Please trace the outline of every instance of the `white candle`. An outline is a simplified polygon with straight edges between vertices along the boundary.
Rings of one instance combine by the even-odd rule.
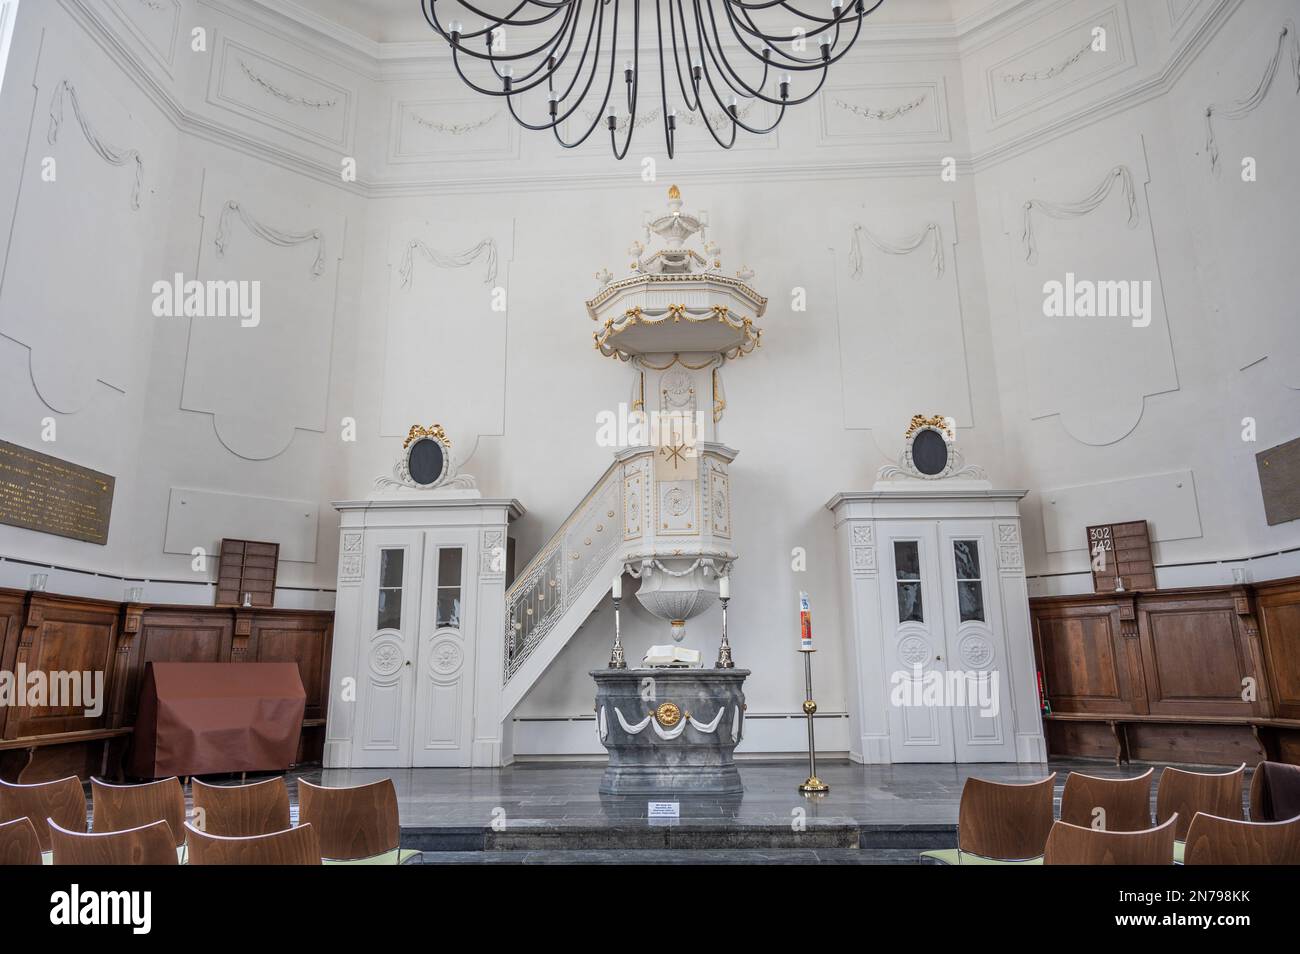
[[[612,598],[617,599],[621,598],[622,594],[622,576],[620,575],[613,578],[611,589],[611,594]]]
[[[729,576],[724,576],[719,579],[719,598],[726,599],[730,597],[729,581]]]

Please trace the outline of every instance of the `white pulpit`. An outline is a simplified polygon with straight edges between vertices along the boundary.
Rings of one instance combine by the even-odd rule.
[[[485,767],[502,765],[503,735],[501,699],[504,611],[509,523],[524,513],[517,500],[484,498],[467,475],[457,475],[443,429],[414,427],[391,477],[378,478],[375,491],[367,499],[334,503],[341,515],[339,564],[331,672],[332,689],[323,759],[324,767]]]
[[[842,616],[852,628],[846,635],[852,759],[868,763],[919,762],[1045,762],[1046,754],[1037,689],[1018,505],[1026,490],[995,490],[980,468],[963,464],[950,420],[917,416],[908,431],[906,447],[897,465],[885,466],[870,491],[839,493],[826,504],[834,516],[841,577]]]

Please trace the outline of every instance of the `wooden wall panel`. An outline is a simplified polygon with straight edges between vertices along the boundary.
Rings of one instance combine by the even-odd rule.
[[[47,684],[56,673],[78,674],[88,673],[101,679],[102,703],[98,715],[87,715],[83,706],[40,706],[15,708],[5,725],[5,739],[99,729],[106,727],[110,715],[107,702],[111,689],[109,677],[117,648],[119,613],[117,604],[88,600],[79,600],[43,594],[30,600],[14,663],[14,670],[44,674]]]
[[[1270,677],[1275,715],[1282,718],[1300,719],[1300,579],[1258,586],[1255,595],[1265,657]]]
[[[1034,615],[1035,646],[1041,673],[1056,712],[1135,712],[1132,667],[1118,607],[1111,605],[1095,605],[1086,603],[1059,605]]]
[[[128,745],[145,665],[155,661],[292,661],[298,664],[308,699],[300,761],[319,757],[328,700],[333,614],[328,612],[220,607],[153,606],[80,599],[0,589],[0,667],[13,673],[21,663],[32,671],[103,673],[103,710],[89,716],[81,707],[0,708],[0,778],[35,782],[74,773],[115,775]]]
[[[1262,758],[1300,763],[1300,578],[1261,584],[1039,598],[1030,601],[1035,637],[1035,652],[1052,712],[1044,718],[1049,754],[1094,757],[1107,751],[1115,758],[1214,764],[1256,763]]]
[[[1242,699],[1247,676],[1257,676],[1248,662],[1249,654],[1230,601],[1226,604],[1202,598],[1146,607],[1139,615],[1146,689],[1148,693],[1150,713],[1169,715],[1252,715],[1256,711],[1254,702]]]

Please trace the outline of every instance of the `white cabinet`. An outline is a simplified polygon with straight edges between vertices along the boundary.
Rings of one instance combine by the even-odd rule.
[[[523,512],[516,501],[484,499],[471,491],[452,491],[442,497],[379,499],[334,504],[342,514],[340,558],[332,674],[333,683],[324,760],[326,767],[424,767],[501,765],[504,738],[500,708],[507,531],[509,521]]]
[[[998,491],[979,478],[934,479],[903,476],[893,470],[892,479],[880,479],[870,492],[840,493],[827,504],[834,516],[841,571],[842,617],[850,624],[844,642],[850,673],[851,758],[866,762],[1041,762],[1046,758],[1038,700],[1018,508],[1023,491]]]

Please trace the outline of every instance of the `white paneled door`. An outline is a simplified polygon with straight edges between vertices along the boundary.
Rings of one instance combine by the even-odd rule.
[[[935,704],[932,688],[936,678],[943,679],[946,651],[935,526],[933,522],[899,522],[883,527],[885,572],[880,575],[882,626],[885,642],[884,657],[892,757],[895,762],[954,762],[954,747],[951,716],[946,707]]]
[[[465,569],[473,558],[474,538],[468,534],[459,540],[442,533],[426,544],[424,594],[417,659],[411,766],[420,767],[450,767],[471,765],[473,698],[474,644],[465,634],[474,632],[473,606],[465,599]]]
[[[470,766],[471,756],[474,655],[470,612],[464,597],[464,573],[471,559],[477,559],[472,534],[457,537],[398,530],[369,532],[366,543],[365,593],[361,607],[364,630],[372,635],[361,647],[357,685],[358,723],[352,763],[356,767]]]
[[[353,765],[360,767],[385,767],[409,764],[411,711],[414,696],[412,659],[417,647],[424,548],[421,534],[401,531],[373,531],[368,535],[364,576],[366,584],[361,606],[362,632],[371,634],[359,646],[357,686],[358,729],[354,742]]]
[[[962,678],[950,680],[949,692],[957,697],[950,711],[957,762],[1016,761],[1003,613],[999,597],[991,522],[940,522],[938,526],[940,579],[943,602],[947,671]]]
[[[990,521],[901,521],[879,526],[885,566],[880,578],[886,688],[892,760],[896,762],[948,762],[1015,761],[1003,621],[994,568]]]

